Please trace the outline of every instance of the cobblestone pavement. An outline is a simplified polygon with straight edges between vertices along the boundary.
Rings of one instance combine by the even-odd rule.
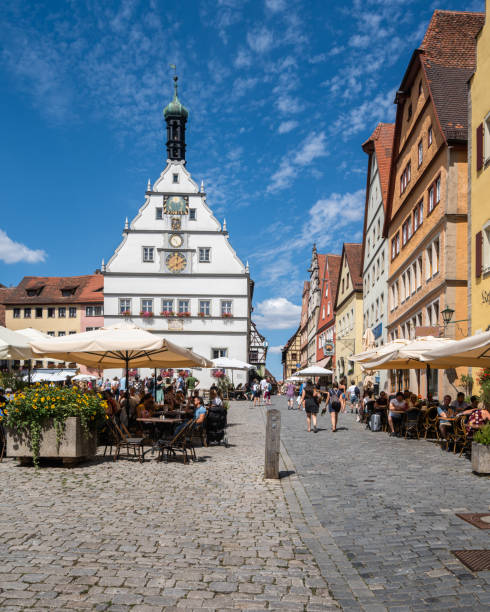
[[[355,422],[355,414],[340,414],[338,433],[331,433],[328,415],[319,419],[321,431],[307,434],[304,412],[288,411],[284,398],[275,400],[282,413],[283,458],[286,468],[296,473],[282,481],[290,508],[303,540],[313,552],[336,600],[346,610],[384,610],[402,612],[408,610],[490,610],[490,572],[472,573],[451,554],[452,549],[490,549],[490,531],[480,530],[455,516],[455,512],[488,512],[490,508],[490,479],[473,475],[469,460],[441,450],[434,442],[391,438],[384,432],[374,433]]]
[[[193,464],[121,461],[102,460],[72,468],[44,467],[36,474],[33,468],[21,467],[8,458],[0,466],[0,606],[1,611],[30,609],[43,610],[83,610],[88,609],[117,611],[190,610],[327,610],[336,608],[314,558],[303,542],[293,521],[280,482],[263,481],[264,442],[262,413],[244,402],[233,405],[230,411],[229,448],[219,447],[198,450],[198,455],[206,460]]]

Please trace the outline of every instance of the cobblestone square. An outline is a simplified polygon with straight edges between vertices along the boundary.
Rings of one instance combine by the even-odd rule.
[[[199,462],[193,464],[145,462],[99,460],[73,468],[43,467],[38,474],[7,459],[0,466],[3,487],[0,500],[0,610],[200,610],[383,610],[487,610],[490,603],[490,572],[471,573],[449,552],[454,549],[489,548],[489,534],[456,517],[456,512],[485,512],[490,508],[488,479],[473,475],[468,460],[440,450],[434,442],[398,439],[365,430],[351,414],[341,414],[338,433],[332,435],[326,417],[321,417],[319,433],[306,433],[304,412],[288,411],[284,398],[274,398],[274,405],[282,410],[281,481],[263,481],[265,408],[251,410],[249,402],[233,403],[230,410],[229,447],[198,448]]]
[[[0,499],[0,609],[145,611],[182,609],[233,610],[326,610],[336,608],[313,556],[305,546],[295,526],[284,497],[281,482],[263,481],[264,425],[262,413],[241,401],[230,408],[229,448],[215,447],[196,449],[201,461],[187,465],[175,462],[161,463],[151,460],[142,464],[123,459],[117,462],[102,459],[73,468],[44,467],[36,474],[33,468],[20,467],[10,458],[0,464],[0,478],[3,484]]]

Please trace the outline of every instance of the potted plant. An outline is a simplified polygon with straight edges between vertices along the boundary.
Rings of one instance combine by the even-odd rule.
[[[153,317],[154,316],[152,311],[141,311],[140,314],[141,317],[144,318],[148,319]]]
[[[233,316],[233,314],[231,313],[222,313],[222,317],[225,318],[232,318]]]
[[[188,317],[187,318],[191,316],[191,313],[188,311],[187,311],[183,313],[184,317]]]
[[[201,318],[206,318],[204,317],[209,316],[205,313],[200,311],[199,313],[198,311],[198,316]]]
[[[121,313],[121,315],[124,317],[129,317],[131,316],[131,312],[130,310],[126,310]]]
[[[473,435],[472,450],[472,467],[473,471],[479,474],[490,474],[490,423],[488,423]]]
[[[169,318],[173,316],[174,315],[173,311],[162,311],[160,314],[165,317]]]
[[[96,449],[96,429],[107,419],[105,411],[107,403],[99,393],[83,393],[77,388],[62,388],[45,385],[36,385],[15,394],[14,398],[4,410],[5,415],[3,418],[7,433],[7,452],[9,456],[25,459],[31,456],[37,468],[40,457],[58,457],[70,462],[95,455]]]

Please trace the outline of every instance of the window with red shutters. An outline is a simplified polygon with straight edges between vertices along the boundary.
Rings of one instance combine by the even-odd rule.
[[[475,274],[477,278],[481,277],[482,271],[482,263],[483,237],[481,231],[476,234],[475,239]]]
[[[483,166],[483,145],[484,139],[483,124],[481,123],[476,130],[476,167],[477,171],[482,170]]]

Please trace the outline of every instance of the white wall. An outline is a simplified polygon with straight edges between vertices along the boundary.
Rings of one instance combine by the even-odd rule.
[[[368,204],[364,256],[363,279],[363,333],[367,327],[374,328],[380,323],[382,324],[382,334],[376,341],[377,346],[387,343],[387,334],[386,330],[388,307],[388,287],[387,282],[389,264],[388,260],[387,241],[382,235],[384,220],[384,209],[378,167],[375,153],[372,157],[371,177],[368,195]],[[379,372],[380,378],[380,390],[387,388],[388,372],[383,370]],[[380,305],[383,297],[383,308],[378,307],[378,315],[376,318],[376,299]],[[382,261],[382,266],[378,266]]]
[[[201,193],[182,162],[171,161],[151,189],[153,193],[149,195],[123,235],[123,240],[105,267],[104,302],[105,326],[113,325],[121,321],[119,298],[131,298],[131,319],[134,323],[159,335],[163,335],[181,346],[189,348],[210,359],[214,348],[226,348],[229,357],[248,361],[249,298],[249,274],[229,243],[227,233],[213,215],[206,202],[205,194]],[[185,215],[180,216],[181,230],[171,230],[171,215],[163,215],[163,219],[156,219],[156,207],[163,208],[163,193],[189,195],[189,208],[196,209],[196,220],[191,220]],[[160,315],[162,298],[173,299],[176,313],[178,299],[190,299],[191,318],[168,318]],[[187,265],[181,273],[173,273],[167,268],[166,261],[168,254],[179,250],[187,258]],[[139,316],[142,298],[152,298],[154,318],[147,319]],[[211,317],[202,319],[198,316],[199,299],[211,300]],[[224,319],[221,315],[221,303],[223,299],[232,300],[232,318]],[[210,247],[211,259],[209,263],[199,263],[198,247]],[[174,250],[168,239],[175,233],[183,237],[182,247]],[[143,262],[143,247],[154,247],[154,262]],[[195,374],[208,388],[212,381],[209,370]],[[235,383],[245,381],[246,374],[237,370],[233,375]],[[175,330],[176,320],[182,327],[182,331]],[[173,183],[173,174],[178,174],[179,182]]]

